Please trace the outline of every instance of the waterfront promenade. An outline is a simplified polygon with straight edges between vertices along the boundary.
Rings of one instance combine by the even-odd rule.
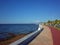
[[[19,45],[28,44],[28,45],[60,45],[60,30],[56,29],[57,28],[51,27],[51,26],[39,25],[40,28],[38,28],[38,30],[24,37],[25,38],[19,39],[14,42],[12,42],[10,45],[18,45],[19,44]],[[43,27],[43,30],[40,30]],[[2,45],[5,45],[4,43]],[[36,36],[36,38],[34,38]],[[5,44],[8,45],[8,44]],[[32,40],[30,41],[30,40]],[[7,43],[9,43],[7,42]],[[22,42],[24,42],[22,43]],[[39,32],[40,31],[40,32]],[[42,31],[42,32],[41,31]],[[33,38],[32,37],[33,37]],[[33,40],[32,39],[33,39]]]
[[[60,45],[60,30],[57,29],[53,27],[48,27],[51,29],[53,40],[53,45]]]
[[[29,42],[29,45],[53,45],[53,42],[52,35],[51,31],[48,26],[46,26],[42,25],[42,26],[44,29],[33,41],[32,40],[30,44]]]

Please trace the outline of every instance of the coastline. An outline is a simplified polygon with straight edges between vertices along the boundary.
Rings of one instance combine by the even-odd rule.
[[[15,35],[17,36],[13,37],[10,39],[3,41],[0,42],[0,45],[7,45],[23,37],[27,35],[28,34],[18,34],[20,35]]]

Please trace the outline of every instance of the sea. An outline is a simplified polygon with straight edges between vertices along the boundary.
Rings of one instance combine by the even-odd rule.
[[[28,34],[33,32],[37,30],[38,28],[38,24],[0,24],[0,38],[3,38],[9,36],[8,33],[17,34],[15,35],[22,34]]]

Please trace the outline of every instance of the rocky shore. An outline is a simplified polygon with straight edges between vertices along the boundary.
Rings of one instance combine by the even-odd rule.
[[[15,35],[10,38],[4,40],[0,40],[0,45],[8,45],[13,42],[27,35],[28,34],[18,34],[20,35]],[[12,34],[11,33],[11,35],[12,35]]]

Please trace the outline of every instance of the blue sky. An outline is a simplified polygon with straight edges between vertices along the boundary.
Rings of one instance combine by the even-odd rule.
[[[30,23],[43,22],[48,21],[46,20],[51,20],[60,19],[60,1],[58,0],[0,0],[0,23]]]

